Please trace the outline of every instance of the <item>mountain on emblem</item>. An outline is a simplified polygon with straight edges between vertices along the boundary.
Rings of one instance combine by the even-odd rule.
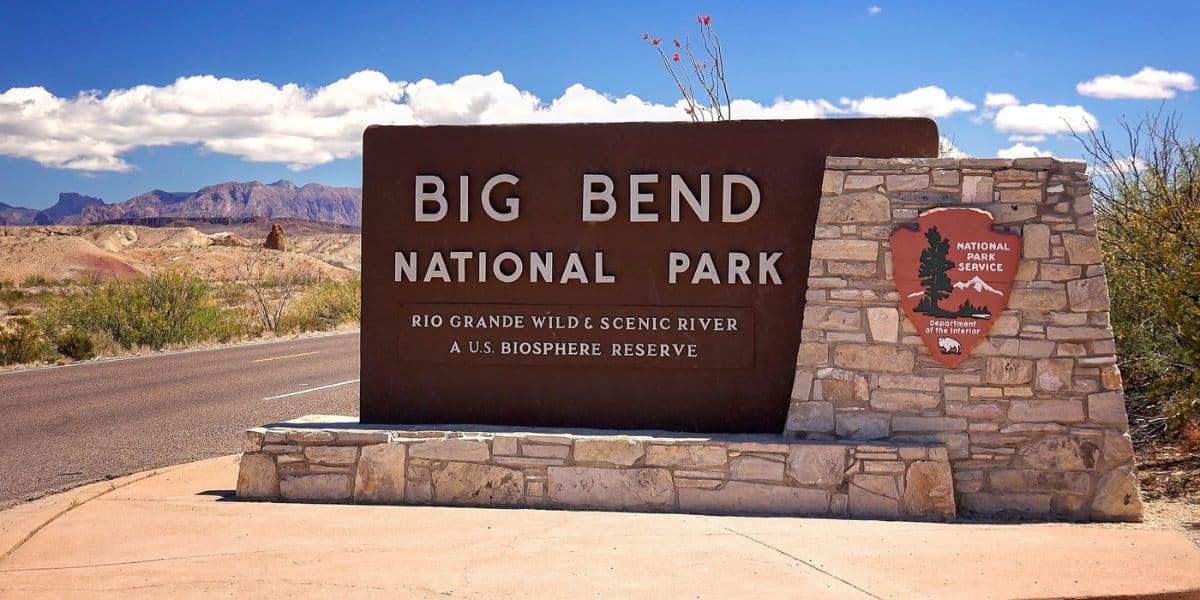
[[[985,291],[999,295],[1003,295],[1003,293],[987,284],[985,281],[978,276],[966,281],[954,282],[953,287],[957,289],[962,289],[969,288],[977,292],[981,292]]]
[[[985,338],[995,320],[1003,311],[1013,286],[1020,254],[1019,234],[992,230],[992,214],[975,208],[937,208],[922,213],[914,226],[896,227],[891,236],[894,281],[901,296],[901,307],[921,336],[933,357],[943,364],[954,368]]]

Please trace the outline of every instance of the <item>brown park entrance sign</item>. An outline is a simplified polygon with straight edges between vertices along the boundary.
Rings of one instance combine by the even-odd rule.
[[[1005,308],[1013,287],[1021,251],[1020,234],[992,230],[993,216],[987,211],[971,208],[937,208],[919,214],[915,228],[899,227],[891,235],[894,281],[901,298],[901,306],[935,359],[948,367],[956,367],[983,340]]]
[[[822,175],[826,156],[931,157],[937,152],[937,127],[927,119],[847,119],[828,120],[491,126],[371,127],[364,134],[363,279],[361,420],[376,423],[455,423],[776,433],[782,430],[793,380]]]

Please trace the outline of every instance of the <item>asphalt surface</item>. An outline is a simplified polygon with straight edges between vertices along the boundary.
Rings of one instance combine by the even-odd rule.
[[[93,481],[241,451],[242,432],[249,427],[311,414],[358,415],[359,337],[358,332],[292,340],[0,373],[0,508]]]

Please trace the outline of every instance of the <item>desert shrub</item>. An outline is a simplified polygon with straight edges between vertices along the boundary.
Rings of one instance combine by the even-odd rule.
[[[75,329],[69,329],[58,336],[54,341],[54,347],[56,352],[61,355],[76,360],[87,360],[95,357],[95,345],[88,333]]]
[[[49,347],[40,330],[34,322],[28,319],[16,319],[6,328],[0,328],[0,365],[24,364],[39,361],[45,359],[49,353]]]
[[[1093,185],[1097,227],[1103,244],[1104,262],[1112,303],[1111,321],[1119,350],[1128,406],[1135,435],[1181,434],[1200,422],[1200,267],[1200,154],[1200,144],[1179,134],[1177,118],[1152,115],[1133,123],[1125,122],[1121,144],[1111,143],[1103,133],[1093,132],[1081,140],[1094,168]]]
[[[9,314],[17,314],[23,311],[23,302],[26,296],[24,292],[20,290],[8,287],[0,287],[0,304],[4,305]]]
[[[124,349],[145,346],[158,350],[170,345],[217,339],[227,339],[240,335],[237,319],[231,319],[213,298],[210,282],[185,271],[168,270],[127,282],[116,281],[89,284],[80,291],[52,300],[45,313],[46,328],[54,339],[63,331],[73,329],[81,332],[106,335]]]
[[[286,331],[316,331],[332,329],[342,324],[358,322],[361,315],[361,281],[357,278],[349,278],[344,280],[325,281],[307,288],[284,316],[281,328]]]
[[[25,278],[22,283],[22,287],[28,288],[41,287],[47,287],[54,286],[57,282],[51,278],[38,274],[30,275]]]

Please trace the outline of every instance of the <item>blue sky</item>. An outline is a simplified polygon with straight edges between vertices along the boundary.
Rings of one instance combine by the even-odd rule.
[[[1193,31],[1200,14],[1195,2],[1156,3],[1154,10],[1139,10],[1126,3],[1029,3],[875,2],[646,3],[482,2],[395,3],[217,2],[193,3],[6,2],[0,6],[0,159],[0,203],[47,207],[61,191],[74,191],[119,201],[152,188],[180,191],[226,180],[295,181],[357,186],[361,175],[355,139],[365,121],[422,122],[483,122],[682,117],[677,92],[641,35],[644,31],[668,39],[695,33],[695,15],[709,13],[725,47],[731,96],[755,102],[745,113],[780,116],[849,116],[905,113],[935,115],[943,134],[971,156],[994,156],[1003,151],[1079,156],[1076,144],[1061,132],[1063,120],[1112,128],[1120,117],[1165,108],[1181,114],[1186,134],[1200,132],[1195,79],[1200,48]],[[1077,85],[1109,74],[1119,78],[1096,81],[1081,92]]]

